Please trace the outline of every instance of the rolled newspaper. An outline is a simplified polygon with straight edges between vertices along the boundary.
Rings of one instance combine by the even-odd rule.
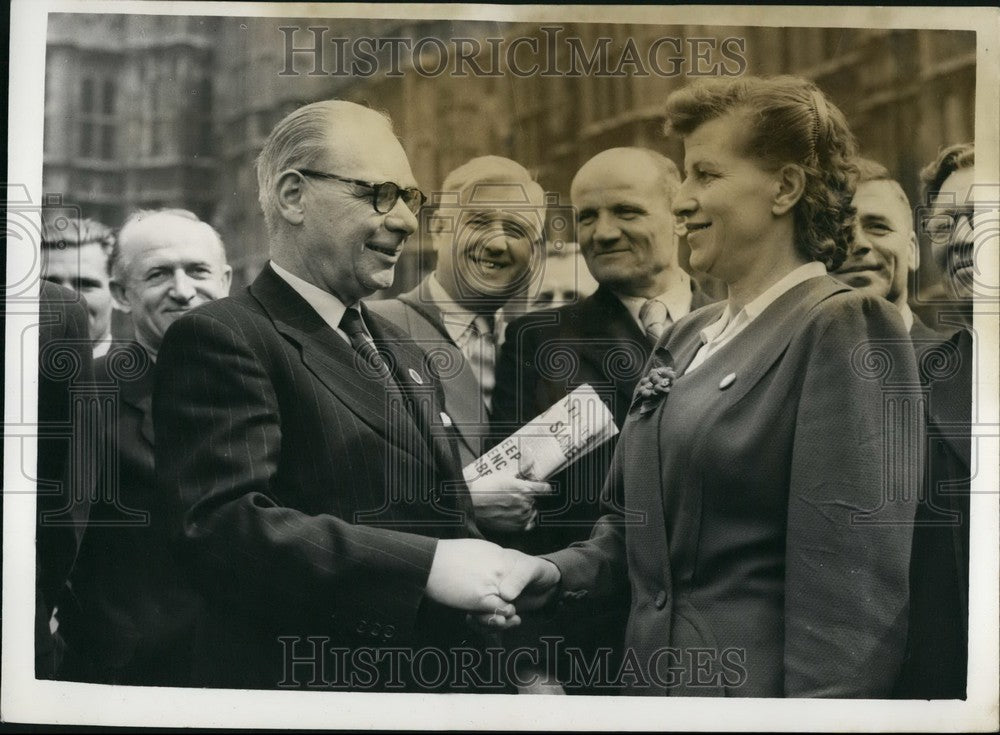
[[[492,474],[518,475],[527,479],[543,481],[564,469],[571,463],[615,436],[619,430],[609,409],[590,385],[584,384],[579,387],[476,460],[465,467],[463,473],[467,483]]]

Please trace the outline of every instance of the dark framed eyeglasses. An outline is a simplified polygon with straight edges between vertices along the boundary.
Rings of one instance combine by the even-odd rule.
[[[387,214],[393,209],[400,198],[413,214],[417,214],[421,207],[427,200],[426,196],[417,188],[402,188],[393,182],[387,182],[375,183],[304,168],[294,169],[303,176],[332,180],[354,184],[372,190],[372,204],[375,211],[381,214]]]
[[[932,241],[938,244],[947,243],[954,235],[963,219],[968,222],[969,227],[973,226],[975,211],[973,206],[965,206],[950,212],[934,213],[927,215],[923,221],[923,229],[930,237]]]

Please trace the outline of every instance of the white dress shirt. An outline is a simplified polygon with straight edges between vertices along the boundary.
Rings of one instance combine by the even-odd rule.
[[[495,375],[496,357],[501,341],[500,337],[503,333],[502,315],[499,310],[493,315],[493,325],[487,326],[488,319],[482,315],[477,314],[456,303],[436,278],[436,274],[432,273],[427,280],[428,292],[431,300],[440,312],[446,332],[468,361],[480,383],[483,399],[487,407],[491,406],[492,393],[495,386]]]
[[[112,343],[112,336],[110,330],[106,335],[93,344],[92,352],[93,358],[97,358],[107,354]]]
[[[284,280],[311,305],[327,324],[349,344],[351,344],[350,338],[339,326],[344,313],[348,307],[337,297],[327,292],[291,273],[271,260],[269,264],[278,276]]]
[[[702,330],[700,334],[703,344],[684,373],[690,372],[695,369],[708,358],[742,331],[769,306],[782,295],[801,283],[812,278],[825,276],[827,272],[824,264],[814,261],[797,267],[747,304],[734,315],[731,307],[728,303],[719,320]]]
[[[912,328],[914,321],[914,316],[912,311],[907,303],[905,303],[899,307],[899,311],[905,326],[907,333],[909,333]]]

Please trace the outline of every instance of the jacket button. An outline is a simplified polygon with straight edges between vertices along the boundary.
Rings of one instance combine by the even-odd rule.
[[[657,594],[654,600],[654,604],[657,609],[661,610],[665,607],[667,600],[667,595],[666,591],[660,590]]]

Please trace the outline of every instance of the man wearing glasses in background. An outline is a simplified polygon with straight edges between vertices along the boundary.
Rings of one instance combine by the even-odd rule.
[[[913,211],[901,187],[880,163],[859,157],[860,180],[852,202],[857,211],[850,254],[834,275],[846,284],[888,300],[898,308],[911,337],[923,380],[929,389],[928,429],[932,436],[925,474],[927,493],[917,509],[911,564],[910,626],[905,658],[895,694],[905,698],[951,698],[964,696],[966,672],[968,568],[967,553],[968,513],[968,438],[950,434],[956,425],[968,425],[971,347],[966,329],[955,335],[955,307],[943,307],[945,328],[939,331],[923,323],[908,307],[908,275],[918,267],[918,249],[913,224]],[[925,232],[931,235],[933,252],[946,279],[946,289],[959,298],[957,315],[964,324],[970,303],[961,295],[971,292],[972,231],[963,213],[968,211],[967,197],[972,180],[972,146],[957,146],[944,150],[942,157],[923,172],[931,205],[921,223]],[[951,360],[957,369],[953,376],[942,375],[941,365]]]
[[[159,354],[154,402],[158,480],[172,510],[166,523],[178,535],[177,552],[209,605],[196,642],[195,685],[241,688],[336,688],[403,691],[472,688],[499,691],[496,679],[457,677],[428,681],[419,666],[406,667],[405,651],[475,649],[483,644],[465,623],[465,611],[487,615],[512,615],[508,600],[554,583],[546,563],[481,539],[456,454],[454,432],[425,354],[389,323],[370,312],[359,300],[391,285],[402,247],[417,227],[417,213],[424,200],[387,116],[352,103],[332,100],[303,106],[283,119],[270,134],[257,161],[260,200],[268,230],[271,262],[245,291],[184,316],[169,329]]]
[[[927,493],[918,507],[911,558],[910,621],[906,655],[895,694],[904,698],[952,699],[966,697],[968,636],[970,485],[972,470],[970,424],[971,419],[973,346],[972,331],[972,300],[974,293],[974,250],[988,236],[995,238],[995,204],[977,214],[974,209],[974,148],[971,143],[948,146],[921,173],[927,207],[922,209],[920,226],[931,241],[931,252],[942,273],[949,301],[938,309],[940,323],[957,331],[941,343],[922,348],[913,334],[918,357],[928,388],[928,445],[925,481]]]

